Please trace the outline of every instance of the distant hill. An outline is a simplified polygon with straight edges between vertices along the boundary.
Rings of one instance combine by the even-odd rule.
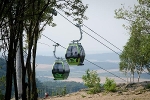
[[[84,65],[82,66],[70,66],[70,73],[69,78],[81,78],[84,73],[85,75],[85,71],[88,69],[93,70],[97,70],[99,72],[100,76],[113,76],[102,69],[105,69],[110,71],[114,71],[114,73],[116,73],[120,75],[119,70],[119,56],[117,54],[113,53],[104,53],[102,54],[87,54],[85,58],[89,61],[84,60]],[[51,81],[53,80],[53,76],[51,70],[52,64],[54,63],[55,59],[55,57],[51,56],[37,56],[36,59],[36,63],[39,64],[36,70],[36,75],[39,80],[43,82],[50,80]],[[47,67],[43,67],[45,66],[41,64],[47,64]],[[93,64],[88,61],[94,62],[93,63],[95,64]],[[96,64],[97,66],[93,65]]]
[[[115,53],[104,53],[100,54],[88,54],[86,55],[86,59],[97,59],[98,61],[102,61],[115,60],[113,61],[118,60],[119,62],[119,55],[118,55]]]
[[[119,61],[119,56],[117,54],[113,53],[104,53],[100,54],[87,54],[85,58],[91,61],[97,62],[102,61],[102,62],[111,61]],[[36,63],[39,64],[53,64],[54,60],[55,62],[55,57],[53,56],[45,56],[37,55],[36,58]]]
[[[118,55],[114,53],[103,53],[101,54],[87,54],[85,58],[88,59],[84,61],[84,65],[82,66],[70,66],[70,72],[68,80],[70,81],[71,80],[76,81],[80,81],[82,76],[84,75],[86,70],[88,69],[92,70],[96,70],[98,73],[100,77],[114,77],[118,79],[116,79],[119,83],[119,80],[123,81],[115,76],[118,76],[126,79],[126,77],[124,73],[119,71],[119,61],[120,63],[119,55]],[[52,56],[38,56],[37,55],[36,62],[38,65],[36,69],[36,76],[40,81],[44,82],[49,80],[50,81],[54,80],[53,79],[52,70],[51,72],[52,66],[53,62],[54,64],[55,58]],[[140,79],[149,79],[149,75],[146,73],[142,73],[140,77],[142,78]],[[136,72],[135,74],[135,78],[139,77],[138,76]],[[78,80],[75,79],[77,78]],[[87,61],[88,60],[90,61]],[[70,77],[70,80],[69,79]]]
[[[36,63],[39,64],[52,64],[55,60],[56,59],[52,56],[43,56],[39,55],[37,56],[36,57]]]

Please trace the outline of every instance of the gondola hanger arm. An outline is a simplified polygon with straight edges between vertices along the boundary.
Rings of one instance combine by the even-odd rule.
[[[79,43],[78,42],[82,40],[82,34],[83,34],[81,29],[81,25],[79,24],[74,25],[79,28],[80,32],[81,35],[79,40],[75,40],[71,41],[74,43],[75,42]]]
[[[54,52],[53,50],[54,57],[57,59],[61,59],[58,57],[57,57],[55,53],[56,53],[56,47],[60,46],[59,45],[57,42],[54,46],[53,44],[54,48]]]

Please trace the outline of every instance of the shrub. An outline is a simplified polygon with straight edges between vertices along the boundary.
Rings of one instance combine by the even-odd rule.
[[[86,85],[89,89],[88,93],[93,94],[100,92],[100,78],[98,76],[97,72],[92,70],[91,72],[89,69],[86,71],[86,75],[83,75],[82,77],[85,87]]]
[[[146,89],[150,89],[150,84],[147,84],[146,87]]]
[[[106,82],[105,80],[104,87],[105,91],[110,92],[115,92],[116,90],[116,82],[112,79],[106,77]]]
[[[66,87],[64,87],[63,86],[61,95],[65,96],[67,93]]]

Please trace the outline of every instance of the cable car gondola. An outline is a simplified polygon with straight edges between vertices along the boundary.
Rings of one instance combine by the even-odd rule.
[[[56,80],[63,80],[68,78],[70,71],[70,70],[69,66],[66,60],[63,60],[63,58],[61,58],[56,57],[55,53],[56,49],[56,46],[58,46],[58,44],[53,46],[55,46],[54,54],[55,58],[57,58],[57,60],[55,60],[55,61],[52,68],[52,73],[55,81]]]
[[[56,60],[53,65],[52,72],[54,79],[55,80],[63,80],[68,78],[70,71],[68,63],[64,60]]]
[[[84,62],[85,54],[84,48],[82,47],[81,43],[77,43],[82,39],[82,35],[81,26],[77,24],[76,26],[80,29],[81,36],[79,40],[75,40],[71,41],[74,43],[70,43],[68,47],[66,52],[65,57],[66,58],[69,65],[84,65],[83,62]]]

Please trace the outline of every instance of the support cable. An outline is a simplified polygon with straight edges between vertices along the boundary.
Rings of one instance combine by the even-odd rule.
[[[118,78],[126,82],[126,80],[112,73],[105,69],[94,63],[86,59],[85,60],[94,65],[102,69],[103,70],[104,70],[109,73]],[[43,36],[55,43],[58,43],[56,42],[43,34],[42,33]],[[66,49],[68,49],[63,46],[59,44],[62,48]]]
[[[100,43],[112,51],[119,55],[121,55],[115,51],[100,41],[88,33],[82,29],[81,28],[82,31],[94,39],[98,42]],[[76,26],[76,25],[63,15],[62,14],[58,12],[58,14],[59,14],[67,20],[72,24],[75,26]]]
[[[91,31],[104,40],[116,48],[120,51],[123,51],[120,49],[116,46],[103,37],[93,30],[84,24],[82,25],[84,26]],[[69,16],[74,19],[76,19],[72,16]],[[62,8],[61,11],[65,12]],[[60,14],[58,11],[57,12]],[[62,15],[62,14],[61,13],[61,15]]]
[[[100,41],[93,36],[88,33],[82,29],[81,28],[82,31],[94,39],[98,42],[100,43],[115,53],[120,56],[120,54],[115,51]],[[94,31],[92,29],[88,28],[89,29],[93,32],[100,36],[102,38],[109,43],[121,51],[123,51],[117,47],[107,40],[98,34]],[[59,14],[68,21],[72,24],[75,25],[75,24],[63,15],[57,11],[58,13]],[[143,71],[149,75],[150,75],[150,73],[149,73],[144,70]],[[84,26],[85,26],[85,25],[84,24]]]

